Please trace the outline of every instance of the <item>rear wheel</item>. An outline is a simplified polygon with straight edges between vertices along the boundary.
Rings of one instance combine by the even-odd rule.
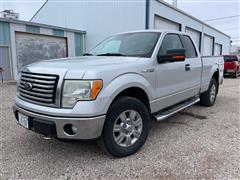
[[[102,135],[99,141],[100,146],[107,152],[114,156],[118,157],[122,157],[127,156],[136,152],[142,147],[145,142],[148,135],[149,130],[150,118],[150,114],[147,108],[142,102],[137,99],[130,97],[120,97],[112,106],[107,114],[107,115]]]
[[[218,85],[217,81],[214,79],[213,78],[210,82],[210,84],[208,90],[200,95],[200,104],[204,106],[213,106],[216,100],[217,95],[219,86]]]
[[[235,78],[237,78],[239,73],[239,70],[236,70],[235,74],[232,76]]]

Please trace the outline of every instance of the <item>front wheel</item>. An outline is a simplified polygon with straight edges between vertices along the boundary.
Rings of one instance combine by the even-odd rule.
[[[200,104],[204,106],[213,106],[216,100],[217,95],[219,86],[218,85],[217,81],[214,79],[213,78],[210,82],[210,84],[208,90],[200,95]]]
[[[107,115],[102,135],[99,141],[100,146],[107,152],[114,156],[119,157],[124,157],[132,154],[138,151],[144,144],[148,135],[149,130],[150,118],[150,114],[147,108],[142,102],[137,99],[130,97],[121,97],[117,99],[111,107]]]

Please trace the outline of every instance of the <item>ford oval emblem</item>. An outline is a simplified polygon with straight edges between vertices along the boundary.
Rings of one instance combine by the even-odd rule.
[[[32,85],[30,82],[27,82],[23,84],[25,90],[31,90],[33,86]]]

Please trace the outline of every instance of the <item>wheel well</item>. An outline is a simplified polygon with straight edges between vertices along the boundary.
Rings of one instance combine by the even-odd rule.
[[[150,110],[150,106],[149,99],[146,93],[143,89],[136,87],[130,87],[132,88],[128,88],[124,90],[116,96],[114,100],[115,100],[120,97],[123,96],[127,96],[135,98],[139,100]]]
[[[219,85],[219,71],[218,70],[213,74],[212,79],[215,79]]]
[[[219,70],[218,70],[213,74],[212,79],[215,79],[219,87]],[[217,87],[217,94],[219,90]]]

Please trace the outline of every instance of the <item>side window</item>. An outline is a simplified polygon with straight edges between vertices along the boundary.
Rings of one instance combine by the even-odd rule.
[[[182,37],[185,49],[186,49],[186,58],[193,58],[197,57],[197,53],[193,43],[190,37],[185,35],[182,36]]]
[[[161,44],[158,54],[163,55],[165,55],[167,52],[167,50],[174,49],[182,49],[183,47],[183,46],[179,37],[177,34],[167,34],[164,38]]]

